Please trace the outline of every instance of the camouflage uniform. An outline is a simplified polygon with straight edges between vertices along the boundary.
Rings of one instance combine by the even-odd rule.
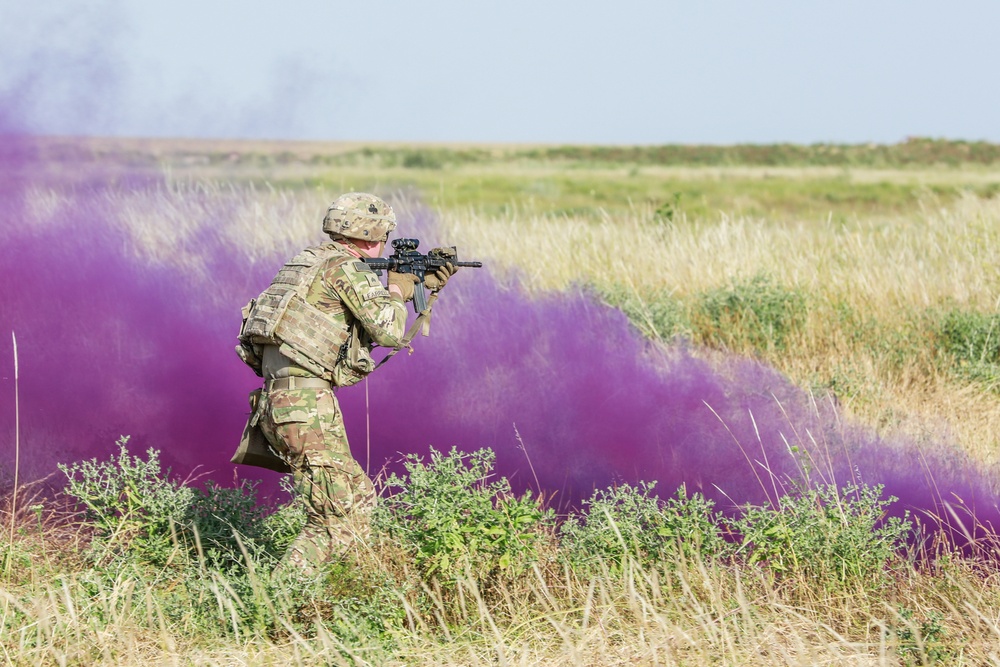
[[[369,516],[375,500],[374,485],[351,454],[334,387],[270,388],[273,382],[266,382],[258,409],[260,428],[267,440],[292,470],[295,488],[307,511],[307,524],[288,549],[281,566],[293,565],[308,573],[345,550],[356,539],[365,539],[369,533]],[[404,335],[406,312],[403,300],[384,289],[374,273],[345,250],[324,262],[308,291],[307,302],[341,321],[344,329],[357,331],[362,349],[367,350],[374,344],[389,347],[399,346]],[[263,348],[263,375],[267,381],[290,377],[324,379],[286,357],[276,345]],[[325,249],[334,251],[336,244],[328,244]]]
[[[345,551],[357,539],[367,537],[375,492],[371,481],[351,454],[336,393],[337,388],[357,383],[375,368],[369,352],[374,345],[397,348],[403,344],[407,314],[403,294],[390,292],[362,260],[355,243],[385,242],[395,225],[395,214],[383,200],[365,193],[347,193],[333,202],[322,227],[335,241],[306,249],[287,262],[264,292],[246,306],[237,352],[264,380],[264,387],[251,395],[252,412],[234,461],[292,472],[296,491],[307,512],[307,524],[290,546],[279,568],[295,567],[308,574]],[[400,277],[390,272],[390,283]]]

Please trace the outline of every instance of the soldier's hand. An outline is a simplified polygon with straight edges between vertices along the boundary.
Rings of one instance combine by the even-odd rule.
[[[404,301],[410,301],[414,298],[415,284],[420,281],[416,276],[410,273],[401,273],[393,271],[388,271],[388,283],[391,293],[393,285],[399,289],[401,295]]]
[[[432,291],[438,291],[442,289],[452,275],[457,272],[458,268],[453,266],[449,261],[445,266],[441,267],[433,274],[427,274],[424,279],[424,283],[427,288]]]
[[[424,283],[426,287],[432,291],[438,291],[444,287],[448,280],[459,269],[450,262],[447,262],[444,266],[438,269],[433,275],[429,274],[425,275]],[[455,247],[438,247],[431,250],[428,255],[447,260],[455,258],[457,254]]]

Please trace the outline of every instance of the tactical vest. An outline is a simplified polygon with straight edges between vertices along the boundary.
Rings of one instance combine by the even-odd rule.
[[[306,294],[327,260],[355,261],[355,257],[336,244],[325,244],[305,249],[282,267],[269,286],[257,299],[251,302],[239,338],[242,344],[252,346],[279,345],[286,356],[321,377],[332,380],[337,376],[338,364],[344,357],[344,345],[350,337],[351,328],[343,317],[335,317],[306,302]]]

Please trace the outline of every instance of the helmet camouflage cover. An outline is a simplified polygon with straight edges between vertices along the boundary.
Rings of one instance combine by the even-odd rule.
[[[330,206],[323,222],[323,230],[328,234],[368,241],[386,241],[396,225],[395,215],[391,207],[380,198],[368,193],[353,192],[340,195]]]

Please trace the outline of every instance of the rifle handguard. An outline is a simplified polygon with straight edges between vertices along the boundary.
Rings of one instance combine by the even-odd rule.
[[[384,258],[361,258],[369,267],[378,272],[384,270],[413,275],[419,279],[414,286],[414,310],[419,314],[428,309],[434,300],[428,300],[424,283],[425,276],[428,272],[432,273],[449,263],[456,269],[460,267],[481,268],[483,263],[477,261],[463,262],[457,261],[457,248],[451,247],[451,254],[432,251],[425,255],[418,252],[419,239],[401,238],[392,241],[394,253]]]

